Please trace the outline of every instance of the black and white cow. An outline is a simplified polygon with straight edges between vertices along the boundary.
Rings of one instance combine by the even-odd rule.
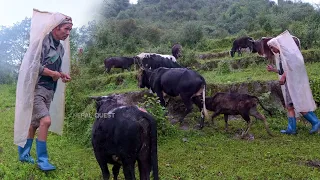
[[[153,53],[142,53],[134,57],[139,63],[140,67],[147,69],[151,69],[152,70],[156,69],[160,67],[175,68],[181,68],[181,66],[176,62],[176,58],[174,56],[170,55],[165,55]]]
[[[146,87],[151,89],[152,91],[156,93],[160,100],[161,106],[166,106],[164,96],[168,95],[172,97],[180,96],[186,107],[186,110],[182,117],[179,121],[182,123],[186,115],[190,113],[193,108],[192,106],[193,98],[200,98],[202,93],[203,100],[205,101],[205,93],[206,81],[201,75],[194,71],[186,68],[165,68],[161,67],[153,71],[149,70],[142,70],[139,75],[139,87],[142,88]],[[208,117],[207,109],[205,107],[205,102],[203,105],[203,111],[201,111],[201,121],[204,121],[204,116]],[[203,127],[201,123],[200,124],[200,128]]]
[[[249,48],[250,51],[252,51],[253,47],[252,42],[254,41],[253,38],[246,36],[245,37],[241,37],[234,40],[233,45],[230,51],[231,58],[232,57],[234,57],[235,52],[238,52],[238,56],[242,54],[241,51],[242,48]]]
[[[128,106],[123,104],[119,104],[114,97],[91,97],[96,99],[96,118],[92,130],[92,145],[96,159],[100,166],[104,180],[110,179],[110,175],[107,164],[113,164],[112,173],[113,171],[113,178],[116,180],[121,166],[123,166],[123,170],[125,179],[135,179],[135,162],[138,161],[139,172],[140,174],[140,179],[146,180],[150,180],[150,173],[152,168],[154,180],[158,180],[157,138],[157,125],[155,119],[149,114],[135,106]]]
[[[130,70],[131,65],[135,63],[135,62],[134,58],[128,57],[111,57],[104,60],[104,62],[105,68],[107,73],[109,73],[112,67],[116,68],[120,68],[122,69],[122,73],[126,68],[129,72]]]
[[[182,57],[182,46],[179,44],[174,44],[172,48],[172,55],[177,59],[181,57]]]

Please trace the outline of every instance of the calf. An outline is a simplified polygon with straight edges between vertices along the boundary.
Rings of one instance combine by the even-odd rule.
[[[128,106],[117,103],[117,100],[112,97],[93,97],[96,101],[96,112],[97,110],[96,118],[92,130],[92,144],[95,156],[100,166],[104,180],[110,179],[110,175],[107,164],[113,164],[112,173],[113,171],[113,178],[116,180],[118,176],[121,165],[123,165],[123,170],[125,179],[135,179],[135,162],[138,161],[139,172],[141,180],[150,180],[150,172],[152,168],[154,180],[158,180],[157,140],[157,129],[156,122],[152,116],[147,113],[140,110],[135,106]]]
[[[243,135],[247,134],[251,126],[250,114],[258,119],[263,120],[266,129],[268,134],[272,136],[271,131],[270,131],[265,117],[257,111],[257,106],[259,102],[262,108],[268,112],[271,116],[271,112],[264,107],[256,96],[252,96],[247,94],[231,93],[217,93],[212,97],[205,97],[205,101],[207,109],[215,112],[212,116],[211,121],[214,123],[213,119],[219,115],[224,113],[225,127],[228,131],[228,115],[240,115],[247,123],[247,127]],[[198,99],[194,101],[201,110],[202,107],[202,102]]]
[[[182,123],[184,119],[192,110],[192,97],[196,97],[197,100],[202,93],[204,101],[205,93],[205,89],[206,83],[204,78],[196,72],[192,70],[185,68],[165,68],[161,67],[153,71],[147,70],[142,70],[139,75],[139,84],[140,88],[145,88],[143,87],[151,88],[152,91],[156,93],[160,100],[161,105],[165,106],[164,96],[168,95],[172,97],[180,96],[186,107],[186,110],[182,117],[179,121]],[[201,121],[205,120],[204,119],[203,112],[206,118],[208,116],[207,111],[203,103],[203,111],[201,111]],[[200,123],[200,129],[202,127]]]
[[[126,57],[110,57],[112,58],[108,58],[104,60],[104,62],[105,68],[107,73],[109,73],[112,67],[116,68],[120,68],[122,69],[122,73],[126,68],[129,72],[130,70],[131,65],[135,63],[135,62],[134,58]]]

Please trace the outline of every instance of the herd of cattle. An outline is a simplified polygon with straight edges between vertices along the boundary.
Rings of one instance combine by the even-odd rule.
[[[182,123],[184,119],[192,110],[194,104],[199,108],[201,115],[199,126],[201,130],[204,126],[204,119],[208,117],[207,109],[214,112],[211,118],[212,123],[214,123],[213,119],[219,115],[224,113],[225,125],[226,130],[228,130],[228,115],[239,115],[247,122],[247,126],[242,136],[247,135],[251,125],[250,115],[263,121],[268,134],[272,136],[265,117],[257,111],[258,104],[271,115],[271,112],[264,108],[257,97],[246,94],[230,93],[217,93],[212,97],[206,97],[206,81],[198,72],[180,65],[177,60],[182,56],[182,49],[181,45],[177,44],[172,47],[172,55],[165,55],[153,53],[142,53],[133,57],[112,57],[104,60],[106,71],[109,72],[112,67],[130,70],[131,65],[136,64],[140,69],[138,73],[138,84],[140,88],[147,88],[157,95],[162,106],[167,107],[165,96],[174,97],[180,96],[186,108],[184,113],[179,121]],[[95,156],[101,168],[104,179],[109,179],[110,175],[107,164],[113,164],[112,170],[114,179],[117,179],[120,167],[123,166],[125,179],[135,179],[135,162],[138,161],[138,166],[140,175],[140,179],[150,179],[150,172],[153,171],[153,178],[158,179],[157,138],[157,129],[156,120],[144,110],[135,106],[130,106],[119,102],[112,96],[103,96],[101,97],[93,97],[96,101],[96,112],[100,114],[106,114],[109,116],[98,116],[93,126],[92,133],[92,143]],[[249,37],[242,37],[234,41],[230,53],[233,58],[235,52],[240,52],[242,48],[249,48],[251,52],[256,53],[271,60],[273,55],[266,43],[271,39],[271,37],[254,40]],[[293,37],[295,41],[300,49],[300,42],[298,38]]]

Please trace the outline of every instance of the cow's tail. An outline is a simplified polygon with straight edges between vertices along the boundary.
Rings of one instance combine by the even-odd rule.
[[[206,86],[205,84],[203,90],[202,94],[203,98],[202,96],[203,100],[203,110],[205,118],[206,119],[208,119],[209,115],[208,116],[208,112],[206,108],[206,103],[205,102],[206,96],[205,91],[206,93]]]
[[[263,109],[268,112],[271,117],[272,115],[271,111],[265,108],[262,104],[258,97],[254,96],[251,97],[255,97],[253,98],[257,99],[258,102]]]
[[[150,115],[148,113],[144,113],[144,116],[148,121],[150,125],[151,139],[151,143],[150,141],[151,147],[151,163],[153,175],[153,179],[156,180],[160,179],[159,178],[158,173],[158,164],[157,147],[157,123],[155,119]]]

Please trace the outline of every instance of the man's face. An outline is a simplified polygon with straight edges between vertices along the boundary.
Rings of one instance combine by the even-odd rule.
[[[71,29],[72,31],[72,24],[64,24],[60,26],[59,26],[54,29],[55,32],[54,32],[56,36],[56,38],[59,38],[56,40],[65,40],[70,34]]]
[[[269,46],[272,52],[277,53],[281,52],[276,48],[272,46]]]

